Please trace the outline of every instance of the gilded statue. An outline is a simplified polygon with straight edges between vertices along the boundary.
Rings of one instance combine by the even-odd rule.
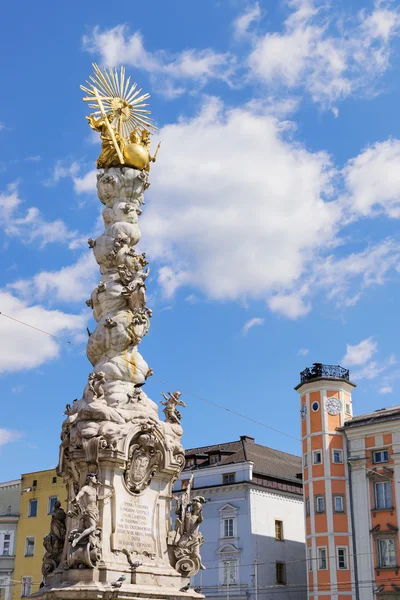
[[[125,70],[122,66],[119,73],[113,70],[102,70],[94,63],[94,73],[86,83],[88,87],[80,86],[88,95],[82,99],[87,102],[95,102],[88,107],[98,109],[87,118],[91,128],[99,132],[102,143],[102,150],[97,162],[97,169],[106,169],[111,167],[128,166],[145,172],[149,171],[151,162],[155,162],[160,143],[153,157],[150,153],[150,136],[151,130],[157,130],[149,116],[150,111],[144,108],[148,105],[142,102],[148,98],[149,94],[139,95],[140,91],[136,90],[136,83],[129,87],[125,82]]]
[[[110,127],[112,128],[116,142],[121,149],[122,145],[122,141],[118,133],[112,123],[114,117],[112,113],[97,119],[92,115],[86,117],[92,129],[100,133],[100,138],[102,142],[102,147],[101,152],[96,164],[97,168],[101,169],[109,167],[114,167],[120,165],[120,159],[110,132]]]
[[[151,162],[155,162],[160,145],[160,142],[153,157],[150,153],[150,131],[146,129],[140,131],[139,127],[136,125],[130,134],[129,143],[124,146],[123,153],[125,164],[144,171],[149,172]]]

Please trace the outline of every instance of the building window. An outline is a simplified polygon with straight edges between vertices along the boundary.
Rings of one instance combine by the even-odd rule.
[[[316,412],[319,410],[319,402],[315,401],[315,403],[314,401],[312,405],[312,409],[315,413]]]
[[[385,463],[389,461],[389,457],[388,450],[383,450],[379,451],[373,452],[373,460],[374,464]]]
[[[57,483],[57,478],[55,475],[52,479],[52,483],[54,484]]]
[[[195,459],[193,458],[188,458],[190,459],[186,459],[185,468],[190,468],[194,466],[195,466]]]
[[[338,569],[348,569],[347,551],[347,547],[338,547],[337,550],[337,559]]]
[[[209,459],[210,464],[215,464],[219,462],[220,460],[220,455],[216,454],[215,455],[211,455]]]
[[[307,550],[308,566],[308,570],[311,571],[312,571],[313,566],[312,563],[312,548],[310,547],[309,546]]]
[[[339,513],[343,513],[344,511],[344,499],[343,495],[333,495],[334,512]]]
[[[324,496],[316,496],[315,499],[316,512],[317,514],[324,513],[325,511],[325,503]]]
[[[223,484],[226,484],[235,483],[235,473],[230,473],[228,474],[223,474],[222,479]]]
[[[185,479],[181,481],[181,489],[183,490],[187,489],[188,485],[190,480],[189,479]]]
[[[283,541],[284,540],[283,533],[283,522],[279,520],[275,520],[275,539],[279,541]]]
[[[306,516],[310,516],[310,499],[306,499]]]
[[[338,464],[342,464],[343,462],[343,451],[340,449],[334,449],[333,452],[333,463]]]
[[[234,537],[234,519],[232,518],[228,518],[224,519],[224,537]]]
[[[276,562],[276,584],[279,585],[285,585],[286,583],[286,564],[282,562]]]
[[[5,556],[10,556],[11,554],[11,534],[4,534],[2,551],[2,555]]]
[[[28,576],[30,577],[22,577],[21,596],[22,597],[26,597],[31,595],[32,587],[32,577]]]
[[[303,464],[304,468],[308,466],[308,455],[306,452],[303,456]]]
[[[37,488],[37,480],[33,480],[32,486],[35,488],[36,486]]]
[[[313,464],[315,465],[322,464],[322,451],[320,450],[316,450],[314,451],[313,452]]]
[[[392,490],[391,481],[385,481],[383,482],[376,482],[374,485],[375,505],[375,509],[383,509],[392,508]]]
[[[55,502],[57,502],[58,498],[58,496],[51,496],[50,498],[49,496],[48,509],[48,514],[52,514],[54,512],[55,506]]]
[[[237,561],[233,560],[228,560],[230,561],[224,561],[223,566],[224,564],[224,575],[223,584],[227,586],[231,585],[235,585],[237,582]]]
[[[34,556],[35,544],[35,538],[33,537],[26,537],[25,546],[25,555],[26,557],[30,557]]]
[[[318,553],[318,569],[321,570],[326,570],[327,568],[327,552],[325,547],[320,547],[317,549]]]
[[[28,517],[35,517],[37,516],[38,504],[38,500],[36,499],[31,499],[30,501],[29,499]]]
[[[397,566],[396,547],[394,538],[390,538],[386,539],[377,539],[378,553],[379,567],[384,568],[394,567]]]
[[[348,403],[345,403],[345,410],[346,414],[352,415],[351,414],[351,407],[350,403],[346,402]]]
[[[10,533],[4,533],[4,535],[0,535],[0,555],[6,556],[10,556],[11,555],[12,547],[11,549],[12,541],[12,534]]]

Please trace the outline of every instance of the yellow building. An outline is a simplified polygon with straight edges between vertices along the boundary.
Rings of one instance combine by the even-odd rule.
[[[56,500],[60,500],[65,510],[66,488],[61,478],[56,476],[56,470],[50,469],[21,475],[21,490],[20,515],[18,524],[12,600],[18,600],[22,597],[25,597],[38,590],[42,579],[41,566],[44,553],[43,538],[49,531],[52,511]]]

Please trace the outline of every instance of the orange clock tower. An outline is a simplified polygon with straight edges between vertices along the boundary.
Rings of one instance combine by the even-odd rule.
[[[357,599],[354,583],[357,575],[354,571],[352,557],[354,553],[352,530],[351,499],[346,467],[347,461],[346,437],[340,429],[347,420],[352,418],[352,401],[351,394],[355,385],[349,381],[349,371],[341,367],[314,363],[313,367],[303,370],[300,383],[295,389],[300,393],[300,405],[302,438],[304,498],[305,502],[306,534],[308,581],[308,599],[343,600]]]

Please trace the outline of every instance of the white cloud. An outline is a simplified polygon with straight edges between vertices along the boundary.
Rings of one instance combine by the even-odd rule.
[[[357,157],[350,161],[343,172],[347,191],[347,200],[351,211],[356,214],[363,215],[372,215],[382,211],[390,217],[400,218],[400,139],[390,139],[384,142],[377,143],[361,152]]]
[[[300,348],[297,353],[297,355],[301,356],[305,356],[309,354],[309,349],[305,348]]]
[[[306,313],[310,308],[302,290],[298,298],[293,293],[322,243],[325,247],[335,235],[341,213],[338,203],[323,201],[330,189],[333,172],[329,156],[322,152],[309,152],[299,144],[286,141],[287,124],[251,106],[228,110],[216,98],[208,98],[196,118],[163,127],[159,135],[168,151],[152,169],[148,203],[141,220],[146,249],[153,259],[157,258],[162,264],[158,279],[169,298],[182,285],[191,285],[201,289],[209,298],[222,300],[253,299],[267,299],[272,310],[293,316]]]
[[[15,430],[6,429],[4,428],[0,428],[0,446],[3,446],[9,443],[14,442],[21,438],[23,434]]]
[[[81,255],[77,262],[67,267],[63,267],[57,271],[43,271],[39,272],[30,279],[19,280],[7,286],[14,291],[20,297],[26,299],[33,299],[36,301],[43,301],[47,300],[65,302],[77,302],[81,303],[90,297],[90,293],[95,286],[98,279],[98,266],[91,251],[88,251]]]
[[[353,252],[340,258],[330,255],[314,265],[313,282],[318,286],[328,290],[328,297],[334,300],[338,306],[347,307],[356,305],[364,290],[372,286],[384,284],[390,273],[398,269],[400,264],[400,243],[388,238],[357,252]],[[356,285],[357,292],[352,291]]]
[[[189,282],[189,278],[188,274],[183,271],[179,272],[168,266],[164,266],[159,269],[158,274],[158,284],[162,287],[164,294],[167,298],[172,298],[179,287]]]
[[[379,394],[388,394],[393,392],[393,388],[390,386],[382,386],[379,391]]]
[[[17,183],[8,184],[7,191],[0,193],[0,224],[3,225],[8,222],[11,217],[14,213],[16,209],[21,203],[21,201],[18,195],[18,187]]]
[[[0,373],[9,372],[25,371],[37,367],[46,362],[58,358],[60,351],[60,344],[53,338],[0,315]],[[0,302],[1,312],[14,318],[25,322],[37,328],[44,329],[49,333],[56,336],[73,336],[75,340],[86,326],[86,316],[70,314],[57,310],[49,310],[39,305],[31,305],[27,302],[14,296],[8,291],[0,290]]]
[[[79,167],[78,163],[74,162],[70,165],[66,166],[63,160],[58,160],[55,165],[51,174],[49,178],[42,182],[46,187],[51,187],[57,184],[58,182],[67,177],[72,177],[76,176],[79,170]]]
[[[70,164],[66,164],[66,161],[58,160],[55,165],[49,178],[42,183],[49,188],[56,185],[62,180],[70,177],[73,183],[74,190],[77,194],[88,193],[96,192],[97,174],[98,170],[94,169],[87,172],[83,175],[80,174],[81,169],[78,163],[74,161]],[[96,139],[99,143],[99,135],[96,133]]]
[[[242,331],[243,335],[247,335],[248,331],[252,328],[256,326],[260,326],[264,324],[264,318],[261,318],[257,317],[251,319],[244,324]]]
[[[267,301],[269,307],[272,312],[276,312],[294,320],[309,313],[311,309],[311,303],[305,300],[297,290],[296,292],[287,294],[279,293],[270,297]]]
[[[248,35],[250,26],[256,21],[260,20],[261,14],[260,4],[257,1],[254,5],[248,6],[246,10],[240,15],[235,20],[233,24],[234,34],[237,38],[242,38]]]
[[[171,98],[185,92],[185,86],[193,84],[197,86],[204,85],[211,79],[220,79],[229,83],[235,68],[235,58],[229,53],[219,53],[209,49],[188,49],[173,55],[161,50],[154,52],[149,51],[145,48],[142,35],[139,31],[131,33],[126,25],[118,25],[110,29],[101,30],[97,25],[90,34],[83,37],[83,48],[93,54],[100,56],[101,62],[107,66],[117,66],[122,63],[145,71],[152,76],[153,87],[160,92]]]
[[[97,170],[93,169],[81,177],[75,176],[73,178],[74,190],[77,194],[86,193],[91,193],[96,192],[97,176]]]
[[[254,48],[249,57],[249,66],[253,76],[263,81],[270,86],[275,84],[291,88],[304,87],[311,95],[314,101],[329,106],[358,90],[365,89],[373,89],[377,77],[386,71],[389,64],[391,39],[398,33],[400,20],[398,11],[388,2],[377,0],[374,9],[369,13],[365,10],[359,12],[357,24],[347,24],[341,12],[337,18],[332,12],[329,17],[327,9],[332,8],[330,2],[318,7],[313,0],[290,0],[288,4],[292,11],[285,22],[283,32],[266,33],[264,36],[254,37]]]
[[[370,380],[375,378],[397,362],[395,356],[391,355],[390,357],[381,363],[374,361],[370,361],[357,371],[353,371],[351,374],[351,379],[355,381],[362,379],[366,379]]]
[[[346,353],[341,362],[347,366],[358,365],[363,364],[370,360],[372,356],[376,353],[377,349],[377,344],[371,336],[354,345],[346,344]]]
[[[6,235],[10,237],[18,238],[24,243],[29,243],[37,241],[42,248],[49,243],[59,242],[64,243],[73,240],[77,235],[76,231],[71,231],[63,221],[59,219],[52,221],[47,221],[37,207],[30,207],[22,215],[20,210],[22,202],[18,194],[18,183],[13,183],[8,185],[7,190],[0,193],[0,227],[2,227]]]

